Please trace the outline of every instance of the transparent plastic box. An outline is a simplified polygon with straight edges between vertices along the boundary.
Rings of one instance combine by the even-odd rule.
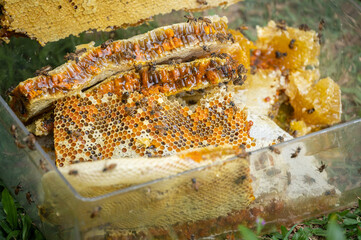
[[[232,29],[244,23],[251,28],[246,34],[250,39],[255,40],[255,25],[265,26],[268,20],[285,19],[288,25],[295,26],[306,23],[313,29],[317,29],[319,20],[324,17],[327,26],[323,33],[325,41],[321,49],[320,70],[322,77],[329,76],[341,85],[343,105],[343,122],[339,124],[305,136],[281,143],[276,146],[282,153],[277,156],[267,148],[254,151],[249,158],[232,157],[217,161],[213,164],[94,197],[84,197],[60,173],[49,156],[39,144],[35,143],[35,150],[17,147],[10,130],[12,125],[17,126],[19,138],[27,137],[28,131],[8,106],[4,99],[0,97],[0,178],[9,189],[13,189],[20,182],[24,189],[17,195],[13,194],[48,239],[188,239],[209,237],[222,238],[234,235],[239,223],[252,227],[259,216],[266,220],[266,231],[281,225],[289,225],[302,220],[354,205],[357,197],[361,195],[361,125],[360,112],[361,100],[356,96],[361,94],[361,15],[360,4],[353,1],[277,1],[249,0],[221,9],[208,10],[205,14],[227,15]],[[7,74],[9,81],[22,81],[10,71],[15,68],[23,69],[32,64],[30,59],[21,65],[22,61],[2,66],[3,74]],[[156,17],[155,21],[162,25],[183,21],[183,13],[173,13],[169,15]],[[305,171],[316,171],[322,160],[328,167],[319,176],[319,180],[306,178],[307,172],[302,173],[303,166],[308,167]],[[2,45],[9,52],[17,52],[16,56],[26,57],[26,47],[17,50],[10,45]],[[101,35],[88,35],[83,39],[101,41],[111,36],[105,33]],[[301,149],[298,158],[290,159],[291,155],[299,146]],[[221,151],[203,156],[207,158],[222,155]],[[39,58],[44,59],[45,66],[48,58],[39,51]],[[144,30],[144,26],[131,29],[135,32]],[[8,86],[8,82],[1,82],[2,90]],[[28,192],[34,202],[29,202],[26,197]],[[12,61],[3,56],[5,62]],[[245,178],[252,178],[246,184]],[[293,190],[296,183],[298,190]],[[153,27],[151,23],[146,30]],[[49,44],[48,50],[54,45]],[[277,173],[271,170],[277,168]],[[62,56],[48,56],[53,58]]]

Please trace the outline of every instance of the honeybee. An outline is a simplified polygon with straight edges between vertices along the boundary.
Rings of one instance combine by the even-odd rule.
[[[226,42],[227,38],[225,34],[223,33],[218,33],[217,32],[216,37],[218,40],[219,41],[222,43]]]
[[[295,39],[291,39],[291,40],[288,46],[289,46],[290,49],[293,49],[294,48],[294,44],[296,40]]]
[[[26,144],[29,149],[31,150],[35,150],[35,146],[36,138],[34,135],[35,134],[29,133],[28,136],[23,139],[23,140]]]
[[[46,168],[45,160],[44,162],[41,158],[39,161],[39,165],[42,170],[46,172],[48,172],[49,171],[47,167]]]
[[[105,42],[101,44],[101,48],[104,49],[108,47],[113,41],[114,40],[110,39]]]
[[[49,65],[43,67],[38,70],[36,70],[35,75],[38,76],[40,75],[49,76],[48,72],[52,70],[52,67]]]
[[[306,24],[302,24],[299,26],[299,30],[308,31],[310,30],[309,26]]]
[[[26,193],[26,197],[28,204],[30,204],[34,202],[32,199],[32,196],[30,192],[29,191]]]
[[[106,164],[102,171],[105,172],[112,170],[118,165],[114,163],[111,164],[107,165]]]
[[[296,151],[295,152],[291,154],[291,158],[296,158],[300,152],[301,151],[301,147],[297,147]]]
[[[197,178],[192,178],[191,181],[192,181],[192,185],[196,192],[197,191],[199,190],[199,184],[196,179]]]
[[[315,108],[310,108],[312,109],[308,109],[305,111],[309,114],[312,114],[315,110]]]
[[[16,131],[17,128],[16,127],[13,123],[10,128],[10,132],[12,136],[16,139],[18,136],[17,132]]]
[[[72,60],[76,62],[77,63],[79,62],[79,58],[77,54],[75,53],[67,53],[64,57],[65,60]]]
[[[18,148],[24,148],[27,146],[23,144],[17,139],[15,139],[15,143]]]
[[[284,137],[280,136],[278,136],[277,140],[280,142],[284,142]]]
[[[69,175],[77,176],[79,172],[77,171],[79,170],[77,170],[73,169],[75,170],[71,170],[68,172],[68,176]]]
[[[237,73],[239,74],[243,74],[247,73],[248,70],[245,68],[243,64],[239,64],[237,67]]]
[[[233,84],[236,85],[241,85],[239,86],[243,85],[247,78],[247,75],[243,75],[243,76],[241,75],[233,81]]]
[[[281,30],[285,30],[283,31],[287,30],[286,25],[286,24],[285,20],[279,20],[276,25],[277,29]]]
[[[304,175],[304,183],[311,185],[312,184],[316,182],[315,179],[307,175]]]
[[[241,176],[234,180],[236,181],[234,181],[237,185],[240,184],[244,184],[242,183],[246,180],[247,176],[245,175],[243,175]]]
[[[21,184],[19,183],[15,188],[14,192],[16,196],[17,195],[18,195],[20,191],[22,191],[23,188]]]
[[[192,13],[189,13],[189,15],[185,15],[183,16],[187,19],[187,23],[196,23],[197,22],[197,18],[194,17]]]
[[[273,153],[280,154],[281,152],[278,148],[271,146],[269,146],[269,150],[273,152]]]
[[[322,161],[321,162],[321,166],[316,169],[321,173],[326,169],[327,165]]]
[[[99,205],[98,207],[95,207],[92,212],[90,216],[90,218],[94,218],[98,216],[99,216],[100,212],[102,209]]]
[[[227,35],[227,40],[231,41],[233,44],[235,41],[233,35],[230,33]]]
[[[283,52],[275,51],[275,56],[277,59],[287,56],[287,52],[281,53]]]
[[[156,63],[154,62],[150,62],[149,65],[149,71],[150,73],[155,71],[156,69]]]
[[[206,52],[210,52],[210,48],[208,46],[204,45],[203,44],[202,49]]]
[[[291,183],[291,174],[288,170],[286,173],[287,179],[287,184],[290,185]]]
[[[319,26],[318,27],[319,31],[323,31],[325,24],[325,22],[323,18],[322,18],[319,23]]]
[[[213,22],[209,19],[204,17],[200,17],[199,16],[198,21],[202,21],[202,22],[207,24],[205,25],[208,25],[212,23]]]
[[[208,5],[207,1],[205,0],[196,0],[197,3],[203,5]]]
[[[140,72],[142,69],[142,64],[137,64],[139,65],[134,65],[135,70],[138,72]]]

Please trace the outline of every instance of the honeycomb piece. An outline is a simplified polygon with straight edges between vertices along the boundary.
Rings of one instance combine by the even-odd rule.
[[[251,61],[250,60],[251,49],[255,49],[253,42],[252,42],[246,38],[243,34],[238,31],[231,29],[229,29],[229,33],[231,33],[235,41],[235,42],[238,46],[239,47],[235,49],[230,51],[225,51],[223,52],[228,52],[232,57],[233,59],[237,60],[239,64],[243,64],[247,70],[248,69],[249,69]]]
[[[45,136],[49,134],[53,131],[54,127],[54,115],[53,111],[51,111],[49,112],[44,114],[39,118],[35,120],[30,124],[26,126],[29,131],[33,133],[37,136]]]
[[[121,1],[109,0],[96,1],[86,0],[71,0],[67,1],[53,0],[43,0],[38,2],[31,0],[24,0],[20,2],[15,0],[6,0],[1,2],[3,10],[2,29],[6,29],[3,39],[8,40],[9,33],[20,33],[36,39],[42,44],[51,41],[55,41],[66,37],[72,34],[76,37],[79,33],[93,29],[99,31],[112,31],[119,27],[125,27],[138,24],[156,15],[169,13],[174,10],[200,10],[215,7],[222,5],[230,5],[240,0],[231,0],[227,1],[219,0],[207,0],[206,5],[198,3],[198,1],[178,1],[152,0],[148,1],[136,0]]]
[[[205,88],[212,85],[215,85],[221,82],[233,80],[242,74],[232,70],[238,68],[234,61],[229,57],[222,59],[218,57],[214,57],[212,58],[205,58],[189,62],[172,65],[161,65],[149,67],[143,67],[139,70],[134,70],[116,75],[90,89],[90,91],[95,92],[101,97],[103,95],[109,93],[117,94],[121,96],[130,92],[139,92],[145,95],[164,93],[166,96],[173,95],[180,92]]]
[[[177,100],[170,100],[161,94],[145,96],[136,92],[130,93],[127,99],[111,93],[107,94],[102,97],[93,93],[82,93],[76,96],[69,96],[58,101],[55,109],[54,136],[55,140],[56,162],[60,167],[71,163],[123,157],[137,157],[141,156],[152,157],[170,155],[188,149],[193,149],[208,146],[220,146],[229,144],[237,146],[243,144],[248,148],[255,146],[255,140],[248,135],[252,125],[252,121],[247,121],[247,113],[236,106],[233,101],[233,94],[226,91],[226,87],[216,88],[202,99],[193,109],[181,105]]]
[[[298,137],[303,136],[311,132],[312,128],[309,126],[302,120],[299,121],[295,120],[296,121],[291,121],[290,126],[291,131],[293,132],[295,137]]]
[[[286,94],[293,97],[290,98],[290,102],[294,110],[294,117],[299,120],[303,120],[308,125],[331,125],[340,122],[342,109],[341,102],[341,92],[339,86],[330,78],[324,78],[318,81],[318,82],[307,89],[304,86],[305,80],[301,78],[297,78],[291,77],[288,89],[286,90]]]
[[[80,51],[78,56],[73,56],[73,60],[69,61],[63,65],[49,72],[43,71],[39,76],[22,81],[12,92],[12,98],[9,104],[22,121],[26,121],[30,118],[42,112],[47,108],[51,106],[53,102],[64,97],[68,94],[87,88],[118,72],[129,70],[136,64],[161,63],[173,58],[183,58],[196,57],[205,53],[201,47],[205,46],[212,50],[220,48],[228,42],[220,43],[219,36],[227,33],[227,17],[212,16],[207,18],[213,23],[206,24],[199,22],[193,22],[176,24],[156,29],[144,34],[133,37],[127,40],[121,40],[113,42],[108,41],[97,47],[94,47]]]
[[[274,21],[270,21],[266,27],[257,27],[257,32],[258,38],[256,42],[256,48],[258,49],[253,52],[252,60],[252,64],[258,68],[268,68],[284,70],[287,69],[297,69],[301,67],[309,65],[318,66],[319,62],[318,58],[320,50],[319,40],[315,31],[311,30],[306,31],[286,26],[280,23],[275,23]]]

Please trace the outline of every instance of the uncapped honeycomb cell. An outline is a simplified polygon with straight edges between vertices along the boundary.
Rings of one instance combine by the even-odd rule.
[[[163,94],[146,96],[138,93],[130,93],[126,99],[115,94],[107,94],[102,97],[93,93],[89,93],[68,97],[57,102],[55,110],[54,134],[57,165],[61,167],[75,162],[90,161],[120,157],[150,157],[171,155],[184,150],[209,146],[231,145],[238,146],[243,144],[249,148],[254,145],[254,139],[248,135],[253,122],[247,121],[247,113],[235,105],[233,101],[233,94],[226,91],[226,87],[216,88],[206,96],[192,109],[181,105],[177,100],[170,100]]]
[[[193,22],[176,24],[156,29],[142,35],[139,35],[126,40],[111,41],[107,41],[100,46],[83,49],[78,50],[78,54],[71,55],[71,60],[55,69],[51,71],[40,71],[40,75],[36,77],[28,79],[22,82],[12,91],[10,105],[22,121],[26,121],[30,118],[42,112],[45,108],[50,107],[52,103],[72,92],[78,91],[91,86],[118,72],[125,71],[134,68],[134,66],[139,64],[144,65],[152,63],[157,64],[181,56],[185,58],[192,56],[198,56],[203,54],[202,46],[206,46],[212,50],[221,48],[224,41],[219,36],[226,36],[227,32],[227,18],[221,18],[217,16],[207,17],[211,23]]]
[[[319,39],[316,32],[312,30],[303,30],[286,26],[285,23],[270,21],[266,27],[257,27],[257,34],[258,38],[256,42],[256,48],[258,49],[253,51],[252,60],[252,64],[258,68],[268,68],[284,70],[287,69],[297,69],[309,65],[318,66],[319,62],[318,57],[320,53],[320,48]]]

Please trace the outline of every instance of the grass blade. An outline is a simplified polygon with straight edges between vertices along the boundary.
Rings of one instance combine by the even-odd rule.
[[[18,235],[19,235],[20,231],[21,230],[17,230],[10,232],[6,239],[6,240],[15,239],[16,240]]]
[[[5,214],[6,212],[7,217],[8,218],[6,218],[13,230],[17,228],[17,211],[15,206],[14,201],[12,197],[7,189],[4,189],[2,192],[2,202],[4,209]]]
[[[298,224],[295,224],[287,233],[284,237],[283,239],[286,240],[288,239],[290,234],[291,234],[293,230]]]
[[[248,240],[258,240],[257,236],[249,229],[247,227],[240,225],[238,228],[243,238],[243,239]]]
[[[21,217],[23,230],[22,233],[22,238],[23,240],[28,239],[29,232],[31,227],[31,220],[29,216],[28,215],[24,215]]]
[[[8,235],[12,230],[9,226],[5,220],[1,220],[0,222],[0,226]]]

